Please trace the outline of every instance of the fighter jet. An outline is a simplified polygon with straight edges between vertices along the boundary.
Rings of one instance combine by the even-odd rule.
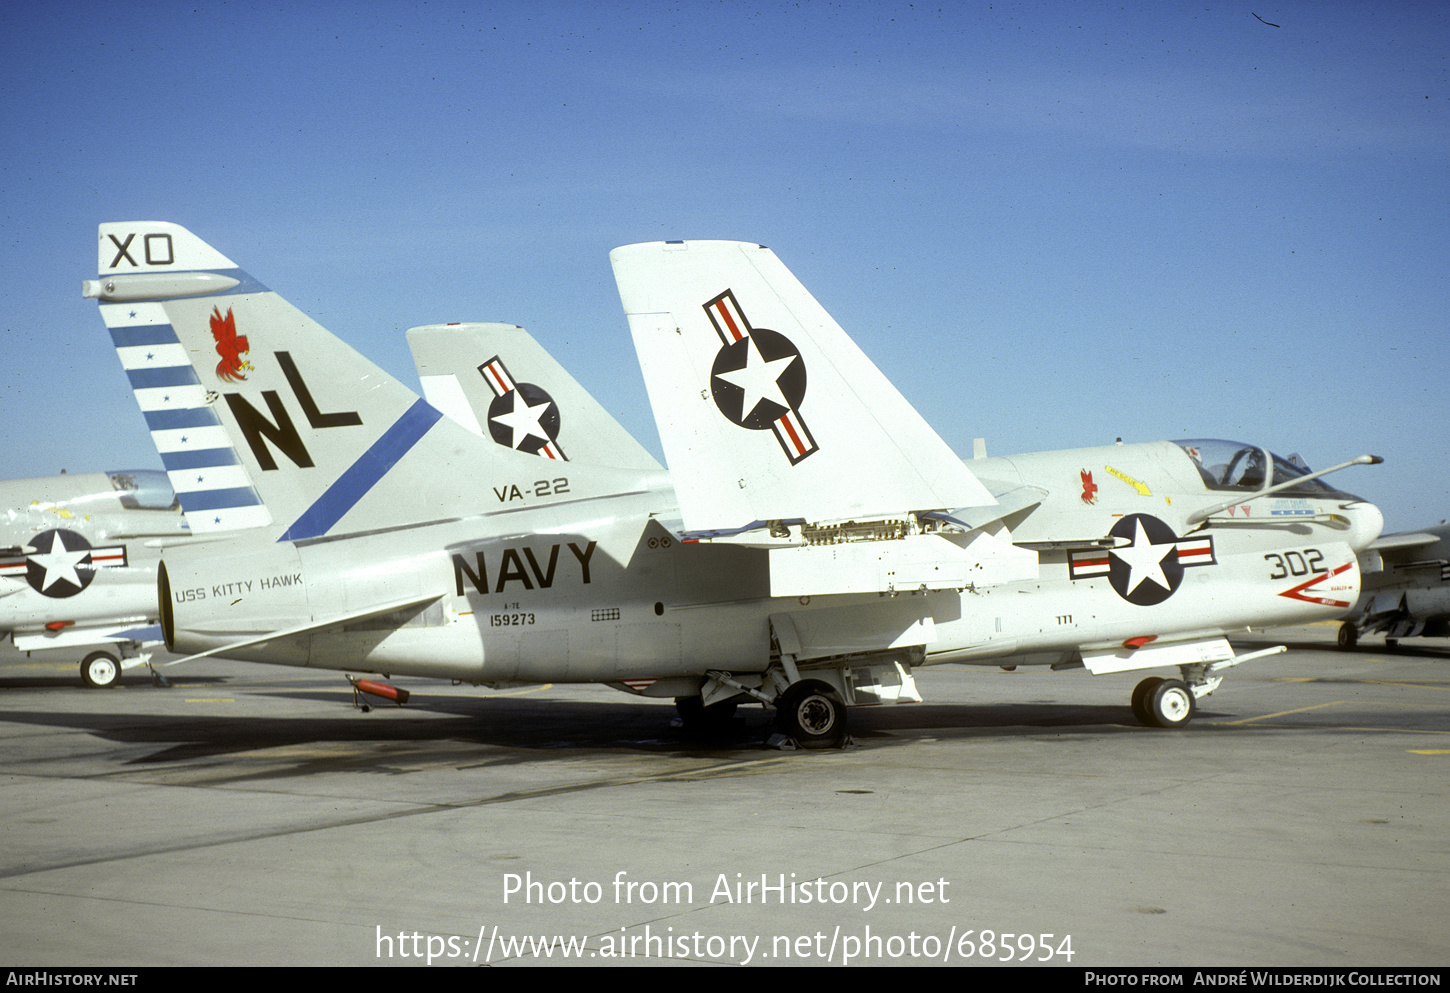
[[[160,644],[155,587],[159,555],[153,543],[185,537],[189,531],[165,474],[152,470],[81,474],[0,482],[0,633],[10,635],[18,651],[91,648],[79,665],[84,683],[95,688],[113,686],[123,669],[143,665],[149,660],[146,644]]]
[[[911,664],[940,661],[1086,668],[1094,674],[1173,666],[1181,679],[1144,679],[1132,693],[1133,710],[1144,724],[1180,726],[1238,658],[1223,636],[1232,631],[1326,613],[1352,603],[1359,579],[1354,552],[1378,536],[1384,520],[1376,507],[1320,481],[1337,468],[1380,461],[1368,455],[1317,473],[1250,444],[1211,440],[1163,442],[959,461],[773,253],[759,245],[725,242],[666,242],[618,248],[611,257],[688,533],[716,541],[766,537],[771,594],[779,605],[768,619],[780,662],[792,686],[804,660],[816,668],[817,697],[788,694],[784,706],[801,708],[787,722],[829,726],[853,692],[843,659],[872,658],[907,645]],[[822,599],[852,596],[848,622],[834,620]],[[920,628],[900,636],[883,615],[895,608]],[[865,629],[849,644],[838,633]]]
[[[172,651],[370,673],[430,676],[472,683],[600,682],[639,696],[675,698],[687,720],[708,723],[744,700],[775,706],[783,734],[809,747],[844,741],[847,705],[918,701],[913,669],[937,661],[1084,667],[1095,673],[1177,667],[1181,678],[1144,680],[1133,698],[1142,722],[1179,727],[1237,657],[1223,635],[1246,626],[1329,618],[1352,604],[1360,582],[1354,552],[1379,534],[1379,510],[1299,469],[1256,447],[1206,443],[1117,446],[962,463],[767,249],[730,243],[653,244],[617,250],[612,258],[672,472],[591,460],[561,429],[572,413],[517,385],[539,381],[503,348],[498,398],[515,392],[498,432],[471,432],[420,399],[181,226],[131,221],[99,227],[99,280],[88,281],[194,531],[247,524],[249,531],[205,546],[167,548],[157,576],[163,634]]]
[[[1338,643],[1343,650],[1353,649],[1363,633],[1384,633],[1386,647],[1393,651],[1402,637],[1450,637],[1450,527],[1443,523],[1423,531],[1385,535],[1372,542],[1359,556],[1364,585],[1359,600],[1339,628]]]

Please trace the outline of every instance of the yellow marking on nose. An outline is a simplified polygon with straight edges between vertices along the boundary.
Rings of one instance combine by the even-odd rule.
[[[1141,495],[1148,496],[1152,495],[1150,489],[1146,484],[1131,477],[1111,466],[1104,466],[1105,470],[1134,488]]]

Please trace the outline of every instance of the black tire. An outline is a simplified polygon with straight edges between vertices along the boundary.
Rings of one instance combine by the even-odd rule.
[[[1131,700],[1132,713],[1139,722],[1146,726],[1157,726],[1152,720],[1148,710],[1146,701],[1154,689],[1164,681],[1163,677],[1154,676],[1145,679],[1136,685],[1132,693]]]
[[[1399,644],[1399,640],[1396,638],[1386,638],[1385,643],[1385,647],[1386,651],[1393,652],[1398,650]]]
[[[1145,699],[1144,704],[1154,727],[1175,728],[1185,726],[1191,719],[1196,709],[1196,700],[1190,687],[1179,679],[1166,679],[1155,687]]]
[[[846,706],[830,685],[816,681],[802,681],[789,687],[776,702],[777,726],[782,733],[794,739],[800,748],[823,748],[839,746],[845,739],[847,730]]]
[[[1348,622],[1343,622],[1339,629],[1337,639],[1338,649],[1347,651],[1352,650],[1357,646],[1358,633],[1355,624]]]
[[[97,651],[86,656],[81,663],[80,672],[84,683],[91,688],[109,688],[118,682],[121,672],[121,665],[115,656],[103,651]]]

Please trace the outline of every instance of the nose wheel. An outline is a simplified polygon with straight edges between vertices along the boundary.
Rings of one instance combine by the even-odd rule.
[[[1152,727],[1169,728],[1182,727],[1190,721],[1196,709],[1196,701],[1192,689],[1182,680],[1151,677],[1139,683],[1134,689],[1131,700],[1132,711],[1141,724]]]
[[[116,684],[121,673],[121,665],[117,658],[109,653],[98,651],[87,655],[81,664],[80,671],[84,683],[90,688],[107,688]]]

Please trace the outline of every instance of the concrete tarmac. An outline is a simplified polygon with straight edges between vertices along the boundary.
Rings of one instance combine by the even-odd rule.
[[[112,690],[83,690],[74,663],[11,659],[0,670],[0,831],[0,956],[6,965],[92,965],[983,964],[987,961],[1082,966],[1443,966],[1450,961],[1450,640],[1409,639],[1392,655],[1375,639],[1350,654],[1333,650],[1331,625],[1243,638],[1239,650],[1285,642],[1291,651],[1236,668],[1184,730],[1140,728],[1127,708],[1134,677],[946,666],[918,671],[925,704],[851,711],[854,749],[790,753],[766,747],[771,713],[744,707],[725,740],[694,741],[672,724],[673,706],[591,686],[554,686],[502,692],[398,678],[415,695],[407,707],[356,711],[342,674],[213,660],[170,670],[172,688],[155,688],[143,670]]]

